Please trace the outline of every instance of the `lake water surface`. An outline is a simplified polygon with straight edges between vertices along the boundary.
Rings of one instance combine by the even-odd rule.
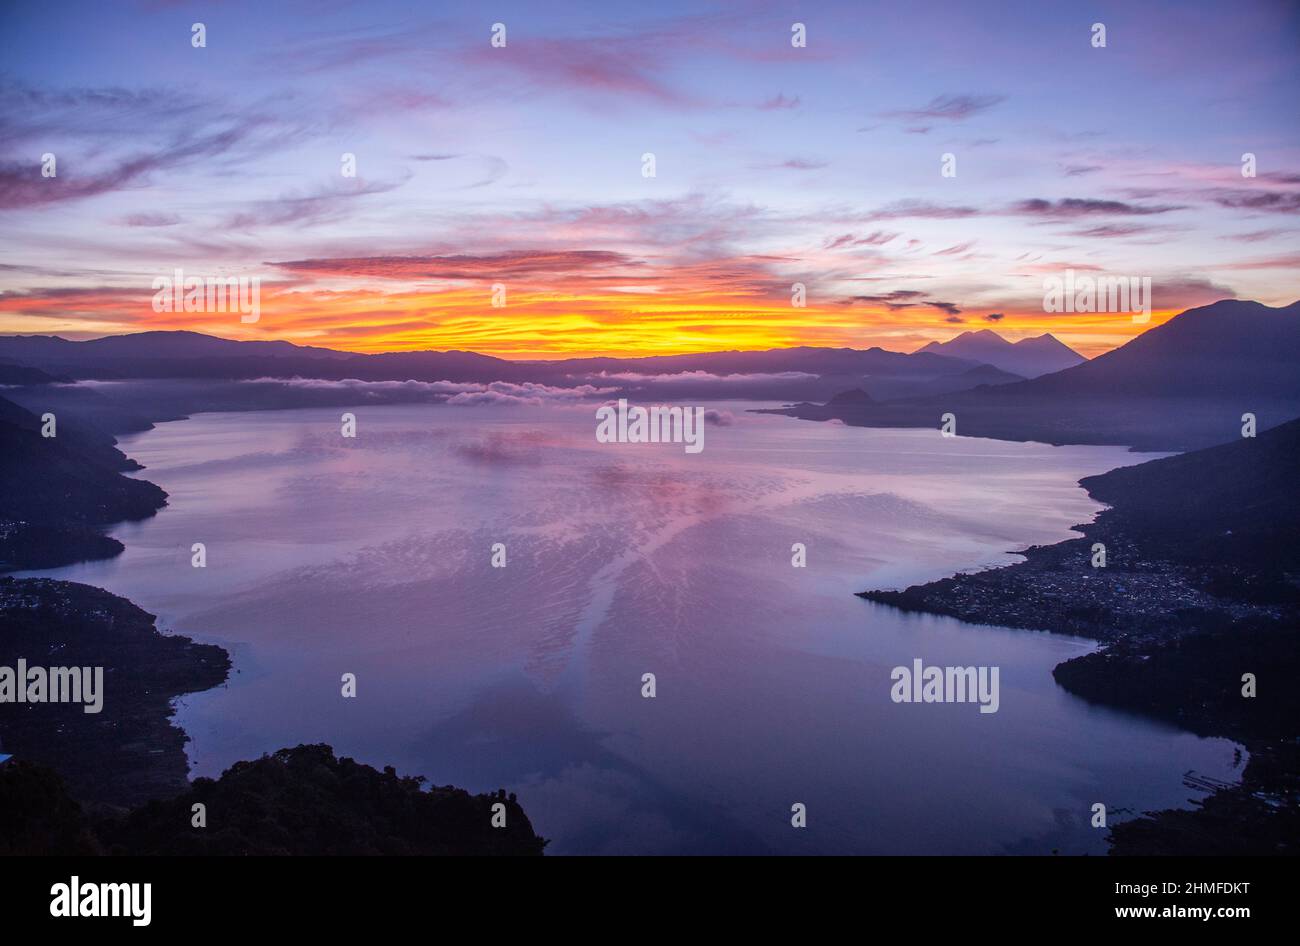
[[[1184,772],[1236,780],[1235,744],[1089,705],[1055,686],[1051,667],[1092,647],[1086,640],[902,614],[854,597],[858,589],[896,587],[1011,560],[1008,550],[1062,539],[1099,509],[1075,483],[1081,477],[1144,459],[1117,448],[1064,447],[942,437],[934,430],[871,430],[745,413],[745,405],[720,405],[730,423],[707,426],[704,452],[688,456],[680,446],[597,444],[593,406],[357,407],[357,439],[340,437],[338,409],[197,415],[121,441],[171,499],[155,518],[113,530],[127,548],[117,559],[40,573],[106,587],[160,616],[160,626],[229,648],[235,666],[227,686],[182,699],[176,721],[189,733],[194,774],[216,776],[233,762],[304,742],[330,742],[340,755],[474,790],[514,790],[553,853],[1104,853],[1103,833],[1087,824],[1093,802],[1119,813],[1188,804]],[[1000,710],[982,715],[974,704],[893,704],[890,670],[920,657],[929,665],[998,665]],[[791,804],[807,805],[807,829],[791,828]],[[340,697],[342,674],[357,674],[357,698]],[[807,546],[807,568],[791,567],[792,543]],[[207,568],[190,566],[194,542],[206,544]],[[642,698],[642,674],[656,674],[657,698]],[[506,545],[506,568],[490,566],[494,542]]]

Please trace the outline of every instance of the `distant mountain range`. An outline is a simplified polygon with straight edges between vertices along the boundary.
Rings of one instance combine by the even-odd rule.
[[[860,386],[880,400],[957,390],[979,384],[1009,383],[1026,377],[967,358],[924,352],[909,354],[874,348],[864,350],[806,347],[627,358],[601,357],[519,362],[463,351],[422,351],[361,354],[298,346],[285,342],[240,342],[189,332],[146,332],[79,342],[52,336],[0,336],[0,383],[32,383],[59,378],[106,380],[140,379],[243,380],[266,377],[298,377],[333,380],[539,383],[567,387],[589,384],[633,397],[647,395],[660,385],[671,384],[673,397],[701,399],[742,398],[769,400],[823,399],[848,386]]]
[[[81,370],[98,368],[118,361],[141,362],[175,359],[252,357],[275,358],[281,357],[338,359],[352,357],[350,353],[296,345],[285,341],[236,341],[189,331],[149,331],[82,341],[71,341],[57,336],[21,335],[0,337],[0,355],[25,364],[60,366],[73,373]]]
[[[1226,300],[1186,311],[1103,356],[1054,373],[1014,383],[975,387],[947,394],[907,398],[883,404],[802,404],[781,412],[816,421],[834,418],[852,425],[895,427],[938,427],[943,413],[955,414],[958,435],[1063,443],[1119,444],[1154,450],[1188,450],[1239,438],[1243,414],[1254,414],[1259,431],[1300,415],[1300,302],[1277,309],[1252,301]]]
[[[202,410],[242,410],[356,403],[362,396],[356,385],[262,386],[239,383],[260,378],[539,384],[560,387],[590,385],[604,396],[676,400],[747,399],[796,403],[782,413],[867,426],[937,426],[942,413],[956,413],[958,434],[1061,443],[1114,443],[1149,449],[1191,449],[1231,440],[1246,413],[1254,413],[1260,430],[1300,415],[1300,303],[1275,309],[1253,301],[1226,300],[1186,312],[1089,362],[1048,334],[1012,344],[991,331],[969,332],[910,354],[884,350],[806,347],[627,358],[577,358],[552,361],[512,361],[460,350],[357,354],[276,342],[239,342],[188,332],[149,332],[76,343],[52,336],[0,336],[0,380],[12,384],[5,396],[37,413],[56,404],[73,418],[111,433],[142,429],[151,422]],[[49,379],[174,379],[166,399],[146,386],[133,390],[50,385]],[[445,396],[413,385],[365,391],[366,402],[437,400]],[[843,391],[862,391],[866,398],[827,404]]]
[[[919,349],[919,353],[926,352],[960,358],[989,365],[1025,378],[1033,378],[1079,365],[1087,360],[1050,334],[1045,334],[1011,343],[992,330],[967,331],[946,342],[932,342]]]
[[[1177,317],[1140,335],[1123,346],[1075,367],[1007,389],[1012,396],[1082,396],[1102,393],[1128,397],[1276,397],[1291,398],[1300,388],[1300,301],[1279,309],[1244,300],[1226,300],[1186,311]]]

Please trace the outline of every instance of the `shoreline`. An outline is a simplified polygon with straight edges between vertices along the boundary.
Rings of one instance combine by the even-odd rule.
[[[115,558],[126,546],[101,530],[151,517],[167,506],[167,494],[147,479],[123,475],[145,469],[115,447],[77,439],[42,450],[29,414],[0,397],[1,445],[12,448],[7,478],[26,479],[54,492],[78,461],[93,461],[94,479],[76,481],[81,490],[60,497],[60,517],[51,522],[44,506],[14,509],[14,489],[0,519],[0,629],[0,666],[92,667],[103,676],[98,711],[87,714],[84,702],[0,702],[0,855],[320,854],[477,855],[541,855],[548,841],[537,835],[515,796],[504,791],[474,794],[454,786],[428,786],[424,776],[402,776],[334,755],[330,745],[299,745],[233,764],[216,778],[193,777],[185,746],[191,737],[175,721],[178,698],[224,685],[234,665],[225,647],[158,630],[157,618],[128,599],[92,585],[46,577],[13,575]],[[190,821],[195,798],[217,803],[224,817],[209,833]],[[298,829],[303,808],[321,809],[316,831],[305,837]],[[493,823],[506,816],[504,831]]]
[[[0,735],[6,750],[17,758],[34,759],[59,771],[75,796],[88,803],[127,808],[180,792],[188,786],[187,734],[173,722],[177,697],[223,685],[232,666],[225,649],[157,630],[155,617],[126,599],[90,585],[45,578],[0,577],[0,626],[4,627],[2,664],[21,657],[31,665],[102,666],[107,686],[102,713],[85,715],[80,704],[0,704]]]
[[[1146,813],[1110,827],[1110,855],[1201,854],[1279,854],[1300,851],[1300,744],[1293,729],[1300,716],[1300,701],[1291,689],[1298,669],[1294,626],[1300,611],[1287,587],[1292,575],[1257,562],[1200,556],[1195,540],[1154,540],[1144,468],[1193,456],[1184,454],[1080,480],[1091,497],[1106,504],[1091,522],[1073,527],[1083,536],[1019,551],[1024,561],[894,590],[857,591],[857,597],[904,611],[949,616],[970,624],[1069,634],[1097,641],[1098,650],[1059,663],[1051,672],[1056,683],[1072,695],[1098,705],[1160,719],[1200,736],[1229,738],[1251,754],[1238,784],[1226,786],[1187,785],[1211,794],[1188,807]],[[1243,699],[1243,674],[1269,673],[1275,686],[1257,698]],[[1093,567],[1098,545],[1110,559],[1103,566]],[[1138,489],[1125,495],[1125,479]]]

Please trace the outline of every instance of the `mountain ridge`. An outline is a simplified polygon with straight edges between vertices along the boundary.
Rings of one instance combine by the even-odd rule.
[[[549,360],[510,360],[468,351],[418,351],[365,354],[306,348],[287,342],[245,342],[188,332],[127,334],[76,343],[56,336],[0,336],[0,359],[65,378],[102,381],[152,379],[215,380],[249,380],[268,377],[374,381],[422,381],[536,383],[558,386],[614,386],[633,396],[671,375],[677,396],[707,399],[726,397],[788,401],[828,397],[841,387],[867,384],[874,398],[885,399],[970,386],[954,379],[981,363],[936,354],[892,352],[877,347],[862,349],[802,346],[754,351],[735,350],[626,358],[600,356]],[[982,382],[1019,380],[1003,376],[988,376]]]
[[[937,427],[942,414],[953,413],[959,435],[1052,443],[1117,444],[1147,450],[1187,450],[1222,443],[1237,437],[1249,414],[1260,432],[1300,415],[1300,301],[1280,308],[1241,300],[1226,300],[1185,311],[1112,351],[1078,365],[1032,379],[991,386],[977,386],[948,394],[902,399],[879,405],[800,405],[775,412],[812,420],[838,419],[849,425],[888,427]]]
[[[1033,378],[1083,363],[1088,360],[1048,333],[1011,342],[991,329],[965,331],[946,342],[931,341],[914,353],[933,353],[983,362],[1005,371],[1027,378]]]

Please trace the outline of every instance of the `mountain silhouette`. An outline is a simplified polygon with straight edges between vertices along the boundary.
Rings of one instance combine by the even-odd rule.
[[[1053,443],[1119,444],[1148,450],[1190,450],[1239,439],[1246,414],[1253,415],[1259,432],[1300,416],[1300,302],[1276,309],[1257,302],[1226,300],[1186,311],[1112,351],[1082,364],[1032,379],[874,405],[801,405],[778,412],[815,420],[837,418],[854,425],[890,427],[937,427],[943,413],[955,414],[958,435]]]
[[[772,400],[823,399],[843,388],[860,384],[880,399],[959,389],[983,382],[1016,380],[1007,376],[959,378],[978,364],[966,360],[930,353],[905,354],[875,347],[868,349],[800,347],[762,351],[728,351],[625,358],[603,357],[513,361],[468,351],[414,351],[365,354],[299,346],[288,342],[236,341],[190,332],[146,332],[75,342],[52,336],[0,336],[0,356],[15,374],[24,368],[68,378],[106,380],[134,379],[243,380],[269,377],[377,381],[528,382],[570,387],[585,384],[636,394],[668,376],[696,373],[697,378],[673,378],[673,394],[683,398],[737,397]],[[31,374],[26,380],[37,383],[40,374]],[[759,378],[726,378],[744,375],[766,376]]]
[[[991,329],[965,332],[946,342],[932,342],[918,349],[918,353],[928,352],[987,364],[1024,378],[1033,378],[1084,363],[1085,359],[1050,334],[1023,339],[1014,343],[1008,341]]]
[[[958,415],[958,434],[1061,443],[1119,443],[1142,449],[1196,449],[1238,437],[1244,414],[1253,414],[1260,431],[1300,415],[1300,302],[1279,309],[1250,301],[1226,300],[1187,311],[1099,357],[1035,378],[992,363],[1008,354],[1039,362],[1023,371],[1035,373],[1046,356],[1074,361],[1080,357],[1048,335],[1011,344],[992,331],[971,332],[912,354],[873,349],[803,347],[631,358],[575,358],[552,361],[512,361],[462,350],[360,354],[297,346],[287,342],[240,342],[187,332],[149,332],[76,343],[52,336],[0,337],[0,359],[62,377],[240,381],[267,377],[375,381],[529,382],[565,387],[588,384],[604,393],[639,399],[705,400],[731,397],[797,404],[784,412],[815,420],[843,415],[845,422],[873,426],[935,426],[944,412]],[[97,398],[74,387],[12,388],[8,396],[39,414],[60,397],[69,415],[115,434],[187,412],[303,406],[304,391],[271,391],[264,386],[228,385],[218,398],[211,385],[173,392],[164,406],[124,391]],[[359,396],[355,386],[321,387],[311,403],[354,403]],[[872,400],[826,404],[836,393],[861,388]],[[404,398],[427,397],[414,385]]]
[[[57,415],[52,437],[42,437],[43,420],[9,400],[0,397],[0,572],[22,568],[46,568],[64,565],[74,561],[112,556],[123,550],[121,543],[100,533],[101,528],[114,522],[147,518],[165,504],[166,493],[151,482],[122,475],[122,471],[139,468],[114,447],[112,439],[98,430],[72,425]]]
[[[1300,301],[1278,309],[1246,300],[1225,300],[1189,310],[1140,335],[1123,346],[1083,364],[1015,386],[1016,396],[1093,396],[1097,394],[1165,397],[1250,396],[1291,398],[1300,395]]]

